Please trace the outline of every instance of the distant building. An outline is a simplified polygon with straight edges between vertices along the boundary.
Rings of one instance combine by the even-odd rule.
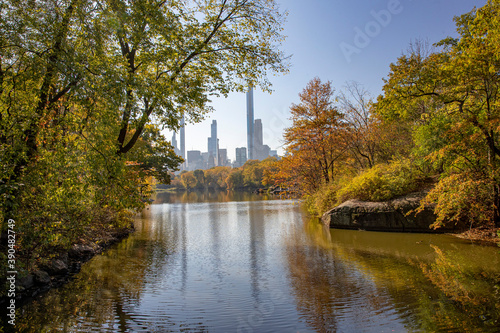
[[[204,170],[208,168],[209,160],[209,153],[207,152],[202,152],[201,155],[202,161],[202,165],[199,168]]]
[[[179,154],[185,161],[181,166],[181,170],[182,170],[186,169],[187,165],[186,157],[185,142],[185,119],[183,114],[180,125],[181,125],[180,130],[180,154]]]
[[[253,159],[254,143],[254,116],[253,93],[253,87],[251,84],[247,93],[247,101],[246,99],[247,105],[247,141],[248,155],[248,159]]]
[[[269,157],[270,155],[270,147],[267,145],[262,145],[257,147],[256,148],[255,155],[255,159],[261,161]]]
[[[263,130],[262,123],[261,119],[257,119],[255,120],[254,129],[254,148],[253,159],[261,160],[265,159],[269,156],[270,152],[270,148],[268,145],[264,145],[263,142]]]
[[[176,138],[176,134],[174,131],[171,141],[171,143],[174,149],[175,154],[180,155],[180,151],[178,147],[178,143]]]
[[[236,148],[236,160],[234,166],[236,167],[240,167],[244,165],[247,160],[247,149],[244,147],[240,147],[242,148]]]
[[[279,159],[279,157],[277,151],[278,150],[270,150],[269,155],[270,157],[274,157],[278,159]]]
[[[217,165],[221,166],[225,166],[229,165],[227,155],[227,149],[219,149],[219,153],[218,158],[219,164]]]
[[[209,155],[207,161],[208,159],[208,168],[210,168],[218,165],[218,148],[217,127],[217,121],[215,120],[214,119],[211,125],[211,135],[208,139],[208,153]]]
[[[197,169],[201,169],[203,168],[203,164],[201,152],[196,150],[191,150],[193,151],[187,151],[187,156],[188,170],[192,171]]]
[[[254,110],[253,91],[253,87],[254,86],[250,85],[246,96],[247,110],[247,154],[248,160],[255,159],[262,160],[268,157],[270,153],[270,147],[263,144],[263,127],[261,119],[254,119]]]
[[[258,147],[262,146],[264,141],[262,129],[262,120],[260,119],[255,119],[255,121],[253,125],[253,139],[254,155],[256,150],[257,152],[258,148]],[[253,156],[254,160],[257,156]]]

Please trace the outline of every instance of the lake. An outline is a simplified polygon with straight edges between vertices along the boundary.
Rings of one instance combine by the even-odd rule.
[[[338,332],[497,332],[500,325],[500,248],[477,245],[448,235],[385,233],[327,229],[303,213],[299,201],[242,193],[193,193],[159,193],[154,203],[135,218],[136,232],[109,250],[86,263],[72,281],[61,288],[52,290],[20,309],[16,326],[19,331],[34,332]]]

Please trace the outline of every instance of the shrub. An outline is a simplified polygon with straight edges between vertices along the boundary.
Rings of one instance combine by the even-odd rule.
[[[337,202],[340,203],[350,199],[357,199],[365,201],[383,201],[412,192],[418,189],[421,176],[419,171],[415,169],[407,159],[402,161],[394,161],[388,164],[380,164],[375,166],[350,180],[347,184],[340,189],[337,194]]]
[[[435,229],[445,226],[457,225],[463,227],[466,223],[472,227],[473,224],[480,225],[487,224],[493,218],[493,196],[492,185],[489,180],[481,178],[472,174],[452,174],[441,179],[437,185],[431,190],[423,201],[421,208],[425,205],[431,204],[435,204],[436,222],[430,226]]]
[[[337,198],[337,192],[339,188],[338,183],[330,183],[322,185],[314,194],[306,196],[304,199],[304,205],[308,213],[312,215],[317,216],[321,215],[330,209],[336,206]]]

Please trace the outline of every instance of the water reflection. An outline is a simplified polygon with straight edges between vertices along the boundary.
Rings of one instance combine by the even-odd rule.
[[[428,332],[497,332],[500,325],[500,257],[497,248],[474,245],[451,236],[441,235],[380,233],[324,229],[321,225],[311,222],[305,224],[306,233],[322,254],[327,254],[326,262],[311,261],[312,251],[295,252],[289,255],[290,267],[295,285],[301,285],[297,290],[298,300],[320,331],[326,315],[344,320],[345,299],[349,309],[359,302],[359,309],[363,309],[359,315],[349,312],[350,322],[369,321],[381,313],[392,313],[403,320],[405,330]],[[318,281],[318,276],[328,276],[328,281]],[[352,274],[359,276],[363,284],[356,284],[356,279]],[[312,308],[310,304],[319,304],[319,310]],[[393,330],[394,322],[386,325]],[[383,320],[377,319],[377,325],[383,324]],[[342,290],[341,295],[337,295],[340,286]],[[331,313],[322,313],[327,308]],[[363,328],[353,327],[354,331]],[[318,284],[322,287],[310,287]]]
[[[310,221],[303,215],[297,202],[289,200],[262,201],[263,197],[243,194],[185,192],[179,195],[162,194],[154,205],[137,216],[135,233],[114,248],[85,264],[75,280],[59,290],[54,290],[19,311],[17,329],[22,332],[92,332],[166,332],[170,331],[257,332],[441,332],[495,332],[500,314],[500,256],[496,248],[476,246],[445,235],[395,234],[326,229],[316,221]]]
[[[168,203],[196,203],[219,202],[244,201],[258,201],[274,199],[280,199],[279,196],[264,194],[257,195],[249,192],[241,191],[210,191],[192,191],[170,192],[163,192],[155,194],[153,198],[155,204]]]

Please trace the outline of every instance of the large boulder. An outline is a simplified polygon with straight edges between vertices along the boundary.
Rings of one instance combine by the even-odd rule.
[[[50,275],[64,275],[69,272],[68,271],[68,267],[66,263],[63,260],[59,259],[53,259],[50,263],[46,269]]]
[[[93,256],[96,252],[94,248],[88,245],[80,244],[74,244],[68,253],[69,257],[78,259],[82,259],[87,258]]]
[[[51,280],[51,279],[48,273],[44,271],[40,270],[38,270],[34,272],[33,273],[36,284],[41,285],[45,285],[50,284]]]
[[[32,288],[35,284],[34,275],[32,274],[27,274],[26,276],[19,278],[16,280],[16,284],[18,288],[19,291],[24,291],[24,290]]]
[[[436,232],[428,227],[435,222],[436,217],[433,211],[433,207],[427,207],[417,214],[413,211],[420,206],[421,199],[425,196],[426,192],[417,192],[385,202],[366,202],[358,200],[351,200],[347,201],[327,212],[322,217],[322,222],[326,225],[332,228],[351,229],[358,229],[370,231],[386,231],[409,232]],[[452,230],[439,228],[438,232],[446,232]]]

